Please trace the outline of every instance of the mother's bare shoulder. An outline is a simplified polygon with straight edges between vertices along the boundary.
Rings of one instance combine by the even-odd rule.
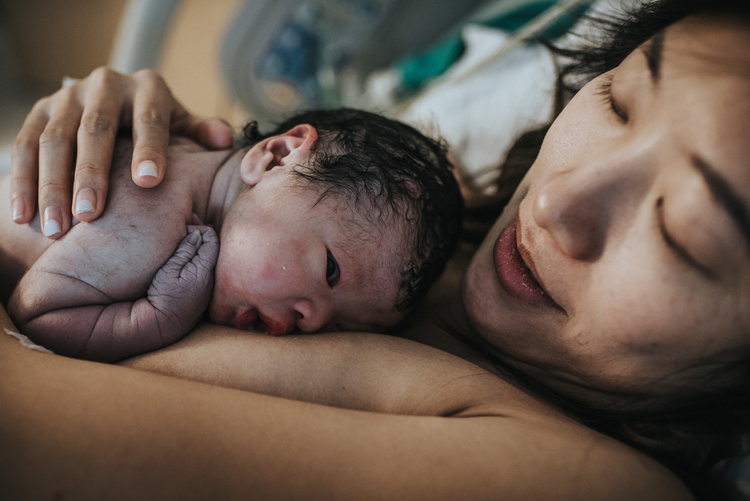
[[[383,423],[392,421],[386,415],[408,417],[411,421],[399,421],[412,431],[402,437],[402,445],[414,451],[426,447],[430,458],[453,458],[453,468],[490,498],[502,492],[509,498],[530,499],[692,499],[686,489],[665,467],[620,443],[578,423],[506,381],[465,360],[435,348],[404,339],[379,334],[343,333],[275,337],[204,323],[191,334],[172,346],[123,362],[129,367],[251,392],[383,415]],[[394,421],[389,426],[390,434],[401,434],[401,425]]]

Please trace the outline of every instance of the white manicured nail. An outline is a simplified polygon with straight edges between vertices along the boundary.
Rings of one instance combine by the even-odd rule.
[[[12,204],[13,220],[16,221],[22,218],[25,206],[23,201],[20,197],[14,199]]]
[[[57,221],[53,219],[50,219],[45,222],[44,227],[44,236],[51,236],[61,231],[60,227]]]
[[[59,209],[55,206],[49,206],[45,208],[43,215],[44,219],[44,224],[43,231],[44,235],[48,237],[56,234],[61,232],[61,228],[58,219],[61,219],[61,215]]]
[[[152,161],[144,161],[139,164],[138,173],[139,177],[154,177],[154,178],[158,177],[158,173],[156,169],[156,164]]]
[[[94,207],[92,203],[88,200],[83,199],[78,202],[76,206],[76,213],[79,213],[94,212]]]

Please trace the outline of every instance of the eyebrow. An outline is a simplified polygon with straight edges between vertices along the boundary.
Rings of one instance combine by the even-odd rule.
[[[719,172],[698,156],[693,156],[692,161],[693,165],[702,175],[713,197],[729,214],[739,228],[748,246],[750,247],[750,211],[747,206],[737,193],[735,193],[728,181],[719,174]]]
[[[665,34],[664,29],[653,36],[650,43],[644,48],[644,53],[646,57],[648,66],[651,76],[652,81],[654,84],[658,84],[661,76],[661,66]]]

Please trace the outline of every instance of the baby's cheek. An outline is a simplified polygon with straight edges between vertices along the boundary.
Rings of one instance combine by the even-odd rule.
[[[278,267],[284,269],[283,265],[278,265],[274,263],[266,262],[262,267],[260,271],[260,279],[265,283],[273,283],[279,279]]]
[[[212,300],[209,306],[209,314],[213,322],[226,323],[231,315],[231,306],[229,300],[229,292],[231,289],[231,282],[225,275],[217,274],[215,278],[215,283]]]

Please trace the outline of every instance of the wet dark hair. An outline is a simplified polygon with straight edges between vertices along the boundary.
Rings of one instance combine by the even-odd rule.
[[[442,273],[457,244],[463,213],[463,200],[448,157],[445,141],[431,139],[410,126],[374,113],[350,109],[305,111],[286,120],[266,134],[259,133],[257,122],[250,122],[243,130],[244,140],[240,146],[252,145],[267,137],[284,133],[301,124],[308,124],[316,129],[318,136],[309,165],[296,167],[294,174],[321,192],[320,199],[330,196],[343,196],[352,201],[361,214],[371,222],[377,224],[403,221],[407,237],[412,239],[411,256],[405,256],[400,272],[401,278],[395,309],[401,312],[409,311],[419,302]]]
[[[501,359],[496,348],[473,336],[469,337],[453,331],[456,336],[473,345],[492,361],[500,371],[584,424],[620,440],[650,455],[672,469],[700,499],[750,500],[750,359],[728,364],[717,364],[703,380],[686,382],[681,391],[632,409],[621,407],[616,411],[604,411],[576,402],[526,375],[511,362]],[[750,0],[664,0],[659,2],[645,2],[622,18],[588,18],[590,22],[603,29],[605,36],[577,49],[560,48],[547,44],[553,52],[569,62],[559,70],[556,102],[558,111],[589,80],[615,68],[636,48],[675,22],[694,14],[719,14],[745,20],[750,30]],[[479,215],[467,210],[467,216],[478,218],[487,223],[495,220],[538,154],[548,126],[523,134],[510,151],[504,163],[497,183],[498,195],[494,203],[484,205]]]

